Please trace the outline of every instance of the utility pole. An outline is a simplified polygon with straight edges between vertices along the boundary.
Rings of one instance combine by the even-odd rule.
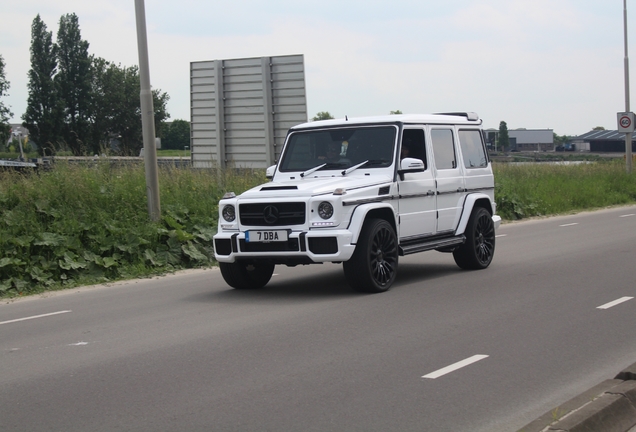
[[[150,219],[157,222],[161,216],[157,161],[155,133],[154,111],[152,94],[150,81],[145,11],[144,0],[135,0],[135,4],[139,61],[140,84],[141,88],[140,95],[142,123],[142,129],[144,149],[144,156],[148,210]]]
[[[627,36],[627,0],[623,0],[624,6],[624,45],[625,51],[624,64],[625,86],[625,112],[630,114],[630,98],[629,75],[628,39]],[[626,149],[625,153],[626,159],[626,170],[627,174],[632,174],[632,140],[633,132],[627,132],[625,138],[625,143]]]

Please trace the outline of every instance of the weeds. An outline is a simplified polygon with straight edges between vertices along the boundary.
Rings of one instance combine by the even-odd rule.
[[[113,167],[107,161],[90,166],[58,163],[51,171],[28,175],[7,171],[0,172],[0,295],[20,295],[45,290],[145,276],[176,270],[211,265],[213,258],[212,238],[216,231],[218,199],[228,190],[239,192],[265,180],[264,175],[253,171],[227,170],[222,177],[212,170],[195,170],[167,168],[160,169],[160,183],[162,219],[154,224],[148,219],[144,169],[140,166]]]

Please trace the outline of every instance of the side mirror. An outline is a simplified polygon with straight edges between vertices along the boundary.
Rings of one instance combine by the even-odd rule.
[[[400,169],[398,169],[398,175],[400,176],[400,180],[404,180],[404,174],[409,173],[424,172],[425,170],[424,162],[422,160],[413,158],[405,158],[400,161]]]
[[[266,169],[266,178],[270,180],[272,180],[276,169],[276,165],[272,165]]]

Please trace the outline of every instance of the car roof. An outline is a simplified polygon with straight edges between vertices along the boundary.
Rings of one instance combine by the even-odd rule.
[[[362,117],[358,117],[313,121],[294,126],[291,130],[307,129],[321,127],[326,127],[345,126],[367,124],[394,124],[398,123],[409,124],[453,124],[476,125],[481,125],[482,121],[476,113],[470,112],[459,112],[455,113],[425,114],[404,114]]]

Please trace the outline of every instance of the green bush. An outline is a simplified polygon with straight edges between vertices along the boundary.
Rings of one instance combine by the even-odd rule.
[[[213,260],[212,237],[216,231],[218,199],[229,189],[239,193],[255,184],[265,181],[264,174],[249,170],[240,171],[230,170],[220,174],[213,170],[176,169],[172,167],[159,169],[162,219],[154,224],[148,217],[144,169],[142,165],[114,167],[105,161],[91,166],[59,163],[52,170],[28,175],[7,171],[0,172],[0,294],[9,295],[37,292],[42,290],[145,276],[185,268],[209,266]]]

